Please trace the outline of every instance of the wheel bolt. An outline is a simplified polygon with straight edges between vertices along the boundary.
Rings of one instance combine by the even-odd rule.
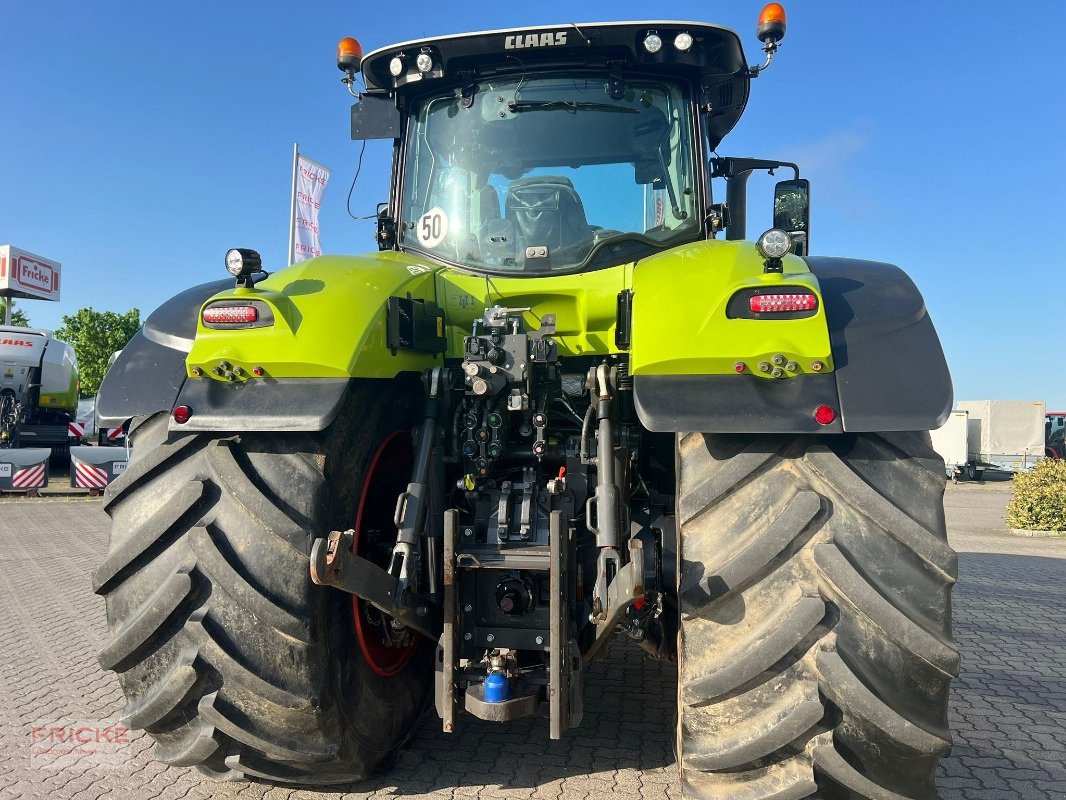
[[[771,366],[769,362],[763,361],[758,363],[758,368],[760,372],[766,373],[770,372]]]

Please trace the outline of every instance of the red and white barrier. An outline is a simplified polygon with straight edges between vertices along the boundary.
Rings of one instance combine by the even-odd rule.
[[[48,462],[51,452],[48,448],[21,448],[17,449],[0,449],[0,490],[23,492],[33,491],[47,486],[49,477]]]
[[[109,484],[109,473],[102,468],[80,462],[74,463],[75,471],[73,484],[76,488],[103,489]]]
[[[68,433],[71,438],[78,439],[84,439],[86,434],[86,427],[85,423],[74,421],[68,423]]]
[[[125,448],[92,446],[78,446],[70,448],[71,462],[70,480],[72,488],[87,489],[91,491],[100,491],[106,488],[113,480],[124,472],[127,465],[127,453]]]
[[[45,487],[47,481],[46,468],[44,464],[34,466],[15,471],[11,479],[12,488],[20,490],[25,490]]]

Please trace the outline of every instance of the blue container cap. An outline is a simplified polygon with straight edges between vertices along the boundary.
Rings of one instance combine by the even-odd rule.
[[[484,700],[488,703],[499,703],[507,701],[510,695],[510,689],[508,677],[504,673],[497,671],[493,671],[486,678],[483,685],[484,691]]]

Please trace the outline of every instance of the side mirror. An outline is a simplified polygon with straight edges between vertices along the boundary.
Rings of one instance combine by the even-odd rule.
[[[379,203],[376,210],[377,224],[377,229],[376,238],[379,250],[387,250],[391,249],[395,246],[397,237],[397,227],[396,222],[389,214],[389,203]]]
[[[774,196],[773,227],[784,230],[790,234],[793,240],[793,250],[796,255],[805,256],[809,251],[810,206],[810,182],[806,179],[792,179],[778,182],[775,186]]]

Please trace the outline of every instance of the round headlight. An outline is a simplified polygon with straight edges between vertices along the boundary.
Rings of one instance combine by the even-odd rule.
[[[677,50],[683,52],[688,51],[691,47],[693,43],[693,38],[688,32],[681,32],[674,38],[674,45]]]
[[[658,52],[662,46],[662,39],[656,34],[650,33],[644,38],[643,45],[647,52],[653,54]]]
[[[242,255],[238,249],[230,249],[225,256],[225,265],[228,272],[235,277],[240,275],[243,271],[243,259]]]
[[[395,77],[398,77],[404,73],[404,60],[398,57],[393,57],[390,62],[389,67],[390,74]]]
[[[257,251],[247,248],[234,248],[227,251],[225,258],[226,271],[238,278],[249,275],[261,270],[261,258]]]
[[[416,66],[420,73],[429,73],[433,68],[433,59],[428,53],[420,53],[416,58]]]
[[[756,242],[756,246],[759,251],[765,258],[772,259],[779,259],[789,252],[792,243],[790,235],[786,231],[774,228],[772,228],[763,233]]]

